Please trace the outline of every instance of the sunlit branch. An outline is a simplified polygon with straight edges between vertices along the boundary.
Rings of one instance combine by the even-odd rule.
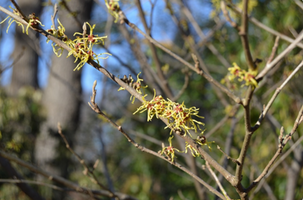
[[[161,68],[161,65],[158,54],[155,47],[153,43],[150,42],[150,40],[148,40],[148,44],[151,50],[152,56],[156,66],[157,72],[157,74],[161,81],[160,84],[161,87],[165,93],[166,96],[171,99],[173,98],[173,94],[165,76],[164,76],[163,72]],[[140,18],[143,25],[146,33],[151,37],[151,33],[149,28],[148,28],[146,20],[144,14],[141,4],[140,0],[135,0],[135,3],[138,9]]]
[[[92,88],[92,94],[90,102],[88,103],[92,110],[103,117],[114,127],[124,135],[130,143],[143,152],[145,152],[162,159],[177,167],[178,168],[188,174],[196,180],[207,188],[207,189],[221,198],[225,197],[221,194],[211,186],[205,182],[200,178],[189,170],[180,164],[176,162],[172,162],[170,159],[160,155],[160,154],[139,144],[130,137],[122,127],[118,125],[112,120],[103,112],[101,110],[95,101],[96,91],[95,89],[97,82],[95,81]]]
[[[278,36],[282,39],[291,43],[295,40],[279,32],[272,29],[259,21],[255,18],[251,16],[249,16],[248,19],[254,24],[262,29],[263,29],[268,32],[276,36]],[[240,15],[242,12],[241,10],[232,4],[229,4],[229,7],[238,14]],[[301,43],[297,43],[296,45],[301,48],[303,48],[303,44]]]
[[[301,32],[301,33],[288,47],[273,60],[273,61],[266,65],[264,69],[257,75],[256,79],[262,79],[268,72],[270,70],[284,57],[292,50],[293,50],[300,41],[303,40],[303,32]]]
[[[207,169],[208,169],[216,182],[223,194],[227,200],[231,200],[231,199],[227,194],[224,188],[220,182],[217,176],[211,168],[208,162],[206,162]]]
[[[242,46],[243,46],[245,54],[246,60],[250,70],[254,71],[256,69],[256,65],[254,64],[249,45],[247,32],[248,30],[248,1],[250,0],[243,0],[243,7],[242,18],[241,16],[242,23],[240,29],[239,34],[241,37]]]
[[[303,106],[301,106],[300,111],[299,111],[296,119],[292,129],[290,133],[289,133],[284,136],[284,129],[282,126],[281,128],[278,148],[276,152],[272,158],[268,163],[262,172],[257,179],[255,179],[251,185],[247,188],[247,192],[248,192],[254,188],[266,175],[278,157],[282,152],[285,146],[292,137],[295,132],[300,124],[302,123],[303,119]]]
[[[272,97],[269,101],[264,109],[260,115],[258,120],[252,129],[254,130],[258,129],[266,115],[268,111],[277,97],[281,91],[294,75],[300,70],[303,65],[303,61],[301,61],[301,62],[295,69],[288,77],[276,90]]]
[[[239,104],[241,103],[241,99],[235,95],[230,91],[214,79],[210,76],[206,74],[201,70],[200,71],[198,70],[191,64],[182,58],[165,47],[138,28],[135,24],[132,23],[127,19],[122,11],[119,12],[121,20],[133,29],[140,33],[141,34],[156,46],[164,51],[176,59],[180,62],[185,65],[198,74],[202,76],[207,80],[212,83],[217,87],[223,91],[225,93],[232,99],[237,103]]]

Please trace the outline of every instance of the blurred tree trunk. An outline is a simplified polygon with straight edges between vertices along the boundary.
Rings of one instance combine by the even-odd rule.
[[[48,82],[43,95],[43,103],[47,111],[46,121],[42,126],[41,132],[36,141],[35,155],[38,166],[43,168],[48,171],[57,175],[67,177],[72,166],[68,149],[63,145],[62,140],[59,136],[57,126],[58,122],[61,124],[63,133],[72,145],[73,137],[78,127],[80,113],[81,93],[81,71],[73,71],[76,65],[73,57],[66,58],[68,52],[64,52],[62,56],[59,58],[54,55],[52,60],[52,64],[49,75]],[[74,0],[67,2],[67,7],[61,4],[59,8],[59,19],[65,28],[67,37],[73,38],[73,32],[82,32],[81,27],[75,18],[76,18],[82,23],[89,20],[90,18],[93,0]],[[75,17],[68,11],[75,13]]]
[[[18,26],[16,26],[15,39],[15,43],[14,50],[12,54],[12,59],[13,57],[15,63],[13,69],[10,86],[9,85],[8,91],[10,95],[16,95],[19,89],[24,86],[31,86],[38,89],[38,80],[37,76],[38,68],[38,55],[40,50],[39,45],[39,34],[33,32],[33,31],[29,30],[29,35],[22,33],[22,29]],[[30,14],[35,13],[39,17],[42,9],[41,3],[43,2],[40,0],[19,0],[18,4],[25,15],[27,16]],[[31,40],[28,39],[30,36]]]

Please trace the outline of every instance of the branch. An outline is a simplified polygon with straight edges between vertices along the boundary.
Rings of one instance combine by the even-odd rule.
[[[248,19],[254,24],[259,27],[272,34],[276,36],[278,36],[282,39],[291,43],[294,42],[294,39],[291,38],[270,28],[259,21],[255,18],[250,16]],[[241,14],[242,11],[238,8],[232,4],[229,4],[229,7],[238,14]],[[295,44],[299,47],[303,49],[303,44],[301,43],[300,43]]]
[[[266,65],[264,69],[256,76],[256,80],[259,80],[263,78],[268,72],[269,71],[287,54],[296,47],[296,46],[303,38],[303,30],[298,37],[281,53],[270,63]]]
[[[148,44],[151,50],[152,56],[156,66],[157,72],[157,74],[161,81],[161,83],[160,85],[163,90],[167,96],[171,99],[173,98],[173,94],[170,87],[169,86],[166,78],[165,77],[161,68],[161,65],[158,54],[157,55],[156,49],[153,43],[150,42],[150,40],[148,40]],[[135,3],[137,6],[139,13],[140,18],[143,25],[146,33],[151,37],[151,33],[150,30],[147,25],[143,10],[142,9],[141,3],[140,0],[136,0]]]
[[[84,175],[88,176],[95,184],[99,185],[100,187],[101,188],[105,190],[111,194],[111,197],[115,197],[114,193],[109,190],[99,182],[96,176],[91,169],[91,168],[88,167],[83,159],[75,152],[74,151],[70,146],[65,136],[63,135],[60,123],[58,123],[58,132],[62,138],[65,144],[66,144],[66,148],[74,155],[75,155],[79,162],[85,168],[84,172],[83,170]],[[92,176],[89,176],[87,175],[89,174]]]
[[[258,120],[252,129],[253,130],[255,130],[259,128],[268,111],[275,100],[281,91],[293,76],[300,70],[303,65],[303,60],[288,77],[276,90],[272,97],[269,101],[268,103],[260,115]]]
[[[243,46],[247,63],[250,70],[254,71],[256,69],[256,65],[254,64],[250,49],[248,39],[247,33],[248,29],[248,16],[247,12],[248,8],[248,1],[250,0],[243,0],[243,9],[242,16],[241,21],[242,19],[242,25],[241,25],[239,34],[241,37],[242,46]]]
[[[92,88],[92,94],[90,102],[88,103],[92,110],[103,117],[115,128],[123,134],[132,145],[139,149],[143,152],[145,152],[162,159],[166,161],[175,166],[189,175],[199,182],[200,184],[204,185],[207,189],[221,198],[225,197],[221,194],[211,186],[205,182],[200,178],[189,170],[180,164],[176,162],[172,162],[170,159],[160,155],[160,154],[137,143],[123,130],[122,126],[117,125],[114,121],[113,121],[105,114],[101,111],[99,107],[95,102],[96,92],[95,88],[97,82],[95,81]]]
[[[100,196],[112,197],[111,193],[107,191],[103,190],[93,190],[83,187],[80,186],[74,183],[59,176],[54,175],[36,167],[16,157],[14,157],[5,152],[1,150],[0,151],[0,156],[18,164],[28,169],[33,172],[41,175],[47,178],[48,179],[59,183],[77,191],[78,192],[85,194],[102,195]],[[136,199],[125,194],[115,192],[114,195],[118,197],[121,200],[127,200],[131,199],[132,200],[136,200]]]
[[[140,101],[143,102],[142,96],[134,89],[124,82],[112,74],[93,60],[88,60],[90,61],[86,62],[95,68],[109,78],[124,88],[132,95]],[[226,180],[228,180],[234,186],[234,177],[225,169],[220,165],[208,154],[200,147],[196,148],[206,161],[224,176]],[[129,26],[134,27],[134,29],[138,31],[146,37],[153,43],[157,46],[160,46],[163,50],[167,52],[181,62],[190,68],[196,71],[195,67],[186,61],[170,51],[154,40],[145,34],[133,24],[129,22],[126,18],[122,18],[124,22],[129,24]],[[202,72],[197,72],[201,75],[221,89],[236,102],[239,103],[241,102],[240,98],[236,96],[223,86],[212,78],[206,75]],[[65,43],[49,34],[45,31],[39,27],[29,27],[45,36],[57,44],[61,47],[69,51],[71,50]],[[184,133],[176,130],[176,134],[180,136],[192,146],[196,146],[194,140],[188,136],[184,137]],[[11,16],[22,23],[26,24],[28,23],[4,8],[0,6],[0,11],[4,10],[4,12]],[[161,120],[168,125],[169,125],[167,120],[162,118]],[[120,10],[120,15],[124,16],[123,12]]]
[[[37,200],[44,200],[44,198],[24,181],[26,181],[16,170],[11,164],[8,159],[1,157],[0,158],[0,165],[4,170],[6,174],[12,178],[17,179],[19,179],[15,181],[21,181],[19,182],[15,182],[19,189],[25,193],[29,198]],[[2,182],[1,180],[0,178],[0,182]]]
[[[206,162],[206,165],[211,174],[215,180],[220,189],[227,200],[231,200],[231,199],[227,194],[225,190],[219,180],[217,176],[211,168],[208,162]]]
[[[299,146],[303,140],[303,136],[301,136],[291,147],[288,151],[281,156],[277,162],[275,162],[269,170],[267,174],[265,175],[264,179],[261,180],[257,187],[254,191],[255,194],[262,186],[265,182],[265,179],[270,176],[273,172],[281,163],[282,162],[289,156],[289,154],[295,150],[297,146]]]
[[[290,133],[283,137],[284,129],[282,126],[281,128],[279,140],[279,144],[278,148],[276,152],[272,158],[257,179],[255,179],[251,185],[247,188],[247,192],[248,192],[256,186],[264,177],[268,172],[271,167],[277,158],[282,152],[282,151],[289,140],[290,140],[297,129],[300,123],[302,123],[303,119],[303,107],[302,105],[298,114],[292,129]]]
[[[0,182],[3,183],[14,183],[16,184],[21,183],[25,183],[37,185],[42,186],[48,187],[56,190],[63,191],[73,191],[77,192],[77,191],[69,189],[65,189],[52,184],[44,183],[46,182],[35,181],[20,179],[0,179]],[[33,198],[31,199],[35,199],[37,198]]]
[[[119,13],[121,20],[133,29],[140,33],[141,34],[156,46],[164,51],[176,59],[180,62],[185,65],[198,74],[202,76],[211,83],[213,84],[225,93],[232,99],[236,102],[236,103],[241,104],[241,99],[235,95],[230,91],[210,76],[206,74],[202,71],[197,70],[194,66],[185,60],[168,49],[152,38],[139,29],[136,25],[132,23],[127,19],[122,11],[119,12]]]
[[[268,59],[267,63],[265,64],[267,65],[271,63],[274,58],[275,55],[277,51],[279,41],[280,37],[278,35],[275,40],[274,47],[273,45],[272,51],[269,58]]]

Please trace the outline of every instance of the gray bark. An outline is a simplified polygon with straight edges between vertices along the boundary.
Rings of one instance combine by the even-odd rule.
[[[37,34],[30,30],[29,31],[29,35],[22,33],[22,29],[20,26],[16,26],[15,43],[14,50],[12,54],[12,58],[16,61],[14,65],[10,85],[8,89],[9,94],[16,95],[19,89],[24,86],[31,86],[38,89],[38,77],[37,79],[38,66],[39,38]],[[23,13],[27,16],[30,14],[35,13],[37,17],[40,15],[42,7],[41,5],[42,1],[40,0],[19,0],[18,3]]]
[[[77,64],[75,62],[73,56],[66,58],[67,54],[66,50],[60,58],[59,58],[54,55],[52,59],[52,64],[49,75],[48,82],[43,94],[42,102],[46,109],[46,121],[42,126],[41,132],[36,140],[35,151],[35,156],[38,166],[41,167],[49,172],[59,176],[68,177],[72,163],[70,159],[69,151],[63,144],[62,140],[57,132],[57,124],[60,123],[62,128],[63,133],[72,146],[75,133],[78,127],[80,111],[81,95],[81,71],[73,71]],[[92,5],[93,0],[73,0],[67,2],[69,9],[73,12],[77,13],[77,18],[82,24],[90,18]],[[66,9],[63,6],[59,8],[59,19],[65,28],[68,37],[73,38],[73,32],[82,32],[81,28],[77,25],[76,21]],[[60,199],[63,197],[61,196],[52,197],[55,198]]]

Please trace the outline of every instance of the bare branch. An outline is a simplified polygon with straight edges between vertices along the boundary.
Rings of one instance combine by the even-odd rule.
[[[1,150],[0,151],[0,156],[18,164],[28,169],[33,172],[41,175],[45,177],[50,180],[54,181],[66,186],[67,187],[75,190],[78,192],[86,194],[101,195],[101,196],[112,197],[111,193],[107,191],[103,190],[93,190],[83,187],[81,187],[74,183],[61,177],[51,174],[28,163],[16,157],[12,156],[5,152]],[[135,198],[129,196],[121,193],[114,193],[115,197],[116,195],[120,200],[124,200],[129,199],[135,200]]]
[[[236,102],[236,103],[241,104],[241,99],[235,95],[230,91],[210,76],[206,74],[202,71],[198,71],[193,65],[189,63],[185,60],[168,49],[152,38],[139,29],[136,25],[132,23],[127,19],[122,11],[119,12],[120,18],[121,20],[133,29],[140,33],[156,46],[164,51],[182,63],[194,71],[198,74],[202,76],[217,87],[225,93],[232,99]]]
[[[283,136],[285,134],[283,134],[284,132],[282,128],[281,127],[281,131],[280,135],[282,135],[282,137],[279,142],[279,144],[278,148],[276,152],[272,158],[257,179],[255,179],[251,185],[247,188],[247,192],[248,192],[252,189],[264,178],[275,161],[282,152],[282,151],[287,143],[292,137],[301,122],[301,119],[303,115],[303,106],[301,106],[300,110],[294,124],[292,129],[290,133],[285,136]]]
[[[282,39],[291,43],[295,42],[293,41],[295,40],[283,34],[276,31],[265,25],[259,21],[255,18],[251,16],[248,19],[254,24],[259,27],[272,34],[276,36],[278,36]],[[238,14],[241,14],[242,12],[241,10],[232,4],[229,4],[230,8]],[[303,44],[301,43],[297,43],[296,45],[301,48],[303,48]]]
[[[247,33],[248,29],[248,12],[247,14],[248,6],[248,0],[243,0],[243,5],[242,18],[241,16],[242,23],[240,29],[239,34],[241,37],[242,46],[243,46],[247,63],[250,70],[254,71],[256,69],[256,65],[254,64],[250,49],[248,39]]]
[[[275,100],[281,91],[284,87],[295,74],[300,70],[303,65],[303,60],[288,77],[276,90],[272,97],[269,101],[265,108],[264,109],[259,117],[258,121],[256,123],[252,129],[255,130],[260,126],[265,116]]]
[[[160,154],[154,151],[143,146],[142,146],[136,142],[126,133],[122,127],[118,125],[113,121],[105,114],[103,113],[95,102],[95,98],[96,94],[95,85],[96,87],[95,80],[93,87],[93,94],[91,98],[91,102],[89,104],[92,109],[93,110],[98,114],[105,118],[108,122],[110,122],[113,126],[114,127],[123,134],[132,145],[144,152],[148,153],[164,160],[175,166],[181,170],[188,174],[200,183],[206,187],[210,191],[218,196],[218,197],[223,198],[223,195],[221,194],[217,191],[211,186],[205,182],[200,178],[189,170],[184,167],[180,164],[176,162],[171,162],[171,160],[170,159],[160,155]]]
[[[279,165],[289,156],[291,152],[293,152],[296,148],[296,147],[300,145],[303,140],[303,136],[301,136],[290,148],[290,149],[281,156],[278,161],[274,163],[270,169],[269,169],[267,174],[265,175],[264,179],[261,180],[257,187],[254,191],[255,192],[259,191],[259,190],[265,182],[265,179],[270,176]]]
[[[55,19],[58,12],[58,7],[56,3],[54,6],[54,12],[52,16],[51,14],[51,19],[54,30],[55,28],[56,30]]]
[[[161,65],[158,54],[157,54],[155,46],[150,40],[148,40],[148,44],[151,50],[152,56],[153,56],[153,60],[155,63],[157,70],[157,74],[161,81],[161,83],[160,85],[163,90],[167,96],[171,99],[173,98],[173,94],[170,87],[169,86],[166,78],[165,77],[161,68]],[[146,21],[141,4],[140,0],[136,0],[135,2],[137,6],[139,13],[140,18],[145,30],[145,31],[149,37],[151,37],[151,33],[150,30],[147,25]]]
[[[271,63],[267,64],[263,70],[256,76],[256,80],[259,80],[263,78],[268,72],[270,70],[284,57],[292,50],[293,50],[300,41],[303,40],[303,32],[300,33],[300,34],[287,48],[274,59]]]
[[[265,64],[267,65],[271,63],[274,58],[275,55],[277,50],[280,37],[278,35],[275,40],[274,47],[273,45],[272,51],[269,58],[268,59],[267,63]]]
[[[230,17],[226,7],[226,4],[224,0],[221,0],[220,4],[221,8],[222,11],[224,16],[226,19],[231,25],[233,27],[237,30],[240,31],[240,28],[237,23],[233,21]]]
[[[225,190],[219,180],[217,176],[211,168],[208,162],[206,162],[206,165],[211,174],[219,187],[223,194],[227,200],[231,200],[231,199],[227,194]]]
[[[99,182],[97,178],[92,169],[88,167],[83,159],[72,149],[67,140],[65,136],[63,135],[60,123],[58,123],[58,132],[62,138],[66,145],[66,148],[74,155],[75,155],[81,165],[85,168],[84,173],[84,175],[88,176],[92,181],[93,182],[98,185],[103,189],[110,193],[111,197],[116,197],[113,192],[112,192],[108,189],[102,184]],[[87,174],[88,172],[89,174],[89,175]]]

